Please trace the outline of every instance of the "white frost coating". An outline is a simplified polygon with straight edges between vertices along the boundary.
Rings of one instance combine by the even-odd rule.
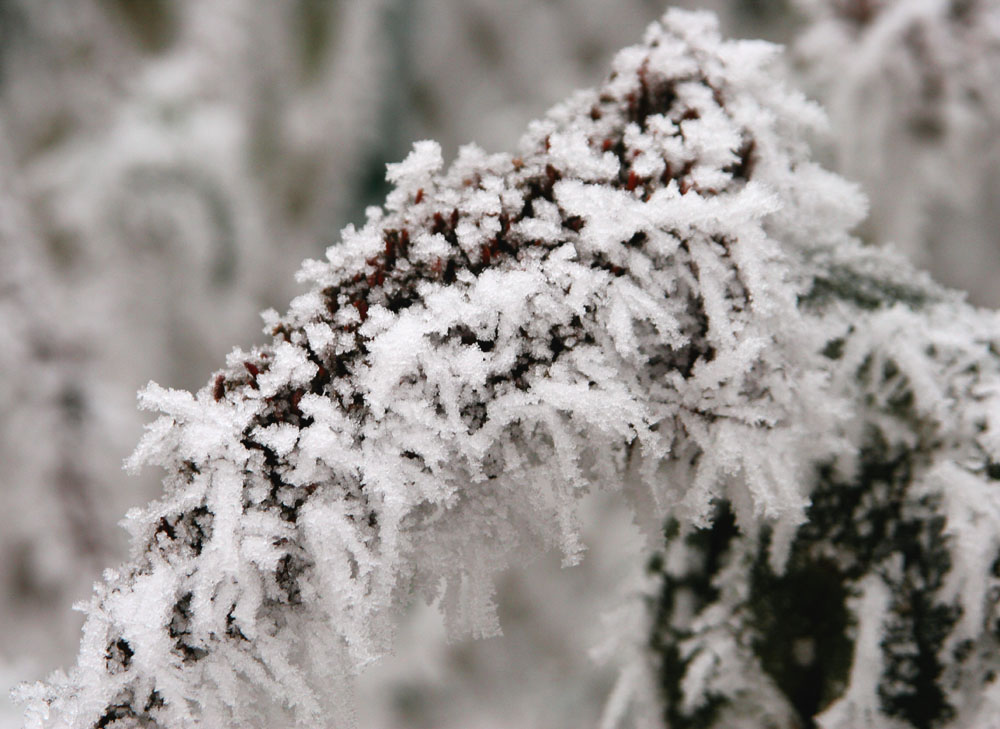
[[[1000,499],[995,427],[1000,377],[1000,321],[995,313],[971,309],[955,294],[938,289],[891,256],[847,245],[806,257],[815,279],[801,310],[822,338],[820,368],[798,391],[819,396],[813,407],[837,409],[835,428],[802,420],[798,426],[829,440],[830,454],[803,472],[800,462],[780,460],[796,448],[793,428],[784,447],[759,440],[766,429],[738,431],[734,423],[703,430],[695,418],[684,423],[701,440],[716,436],[714,465],[701,467],[667,531],[667,550],[660,566],[652,635],[667,712],[678,724],[695,716],[708,727],[757,727],[814,720],[824,728],[902,729],[926,723],[951,729],[987,726],[1000,654],[996,632],[1000,586]],[[805,519],[797,524],[788,518],[760,531],[754,514],[761,508],[786,508],[805,498]],[[743,488],[734,464],[773,475],[776,485],[766,494]],[[750,648],[714,662],[705,656],[721,655],[720,641],[735,641]],[[712,504],[711,489],[719,479],[728,479],[727,504]],[[689,513],[708,515],[705,532],[693,532],[681,517]],[[757,676],[758,685],[748,693],[740,677]],[[763,422],[782,423],[783,414],[772,410]]]
[[[402,163],[388,164],[386,178],[398,187],[408,185],[412,183],[421,184],[429,177],[439,172],[444,165],[440,145],[432,140],[425,140],[414,143],[413,150]]]
[[[563,170],[570,176],[586,182],[606,180],[618,174],[620,167],[618,158],[610,151],[601,153],[590,145],[586,133],[583,129],[571,130],[550,140],[550,153],[553,165]]]
[[[985,620],[996,598],[990,594],[991,581],[982,579],[982,574],[990,574],[1000,548],[1000,504],[995,496],[995,485],[977,477],[953,462],[943,462],[928,474],[926,490],[931,494],[939,495],[942,502],[941,511],[946,521],[944,529],[952,543],[952,558],[954,562],[941,588],[941,597],[948,602],[956,602],[962,606],[962,615],[944,648],[953,650],[960,641],[978,641]]]
[[[880,647],[890,596],[887,586],[876,576],[869,576],[860,586],[861,593],[854,601],[853,606],[858,625],[850,674],[849,688],[846,693],[816,718],[821,729],[851,729],[862,726],[890,729],[894,726],[907,726],[901,722],[887,722],[882,713],[877,690],[883,668],[882,652]]]

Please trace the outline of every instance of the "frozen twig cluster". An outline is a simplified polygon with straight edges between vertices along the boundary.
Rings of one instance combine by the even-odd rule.
[[[841,453],[815,463],[809,478],[811,501],[805,522],[776,561],[774,530],[745,528],[721,501],[711,529],[698,531],[674,519],[667,526],[667,549],[650,563],[660,589],[653,601],[654,659],[670,727],[774,726],[817,725],[825,728],[926,726],[987,727],[995,722],[998,656],[1000,512],[996,490],[1000,325],[995,314],[973,311],[950,294],[912,283],[899,286],[885,263],[868,257],[824,262],[801,308],[827,336],[821,367],[832,395],[849,406],[836,432],[843,440]]]
[[[989,713],[997,652],[987,635],[995,619],[998,502],[989,485],[1000,457],[995,420],[997,324],[888,254],[867,252],[848,232],[864,216],[864,201],[853,187],[811,161],[804,136],[824,120],[818,108],[775,82],[776,48],[765,43],[720,41],[712,15],[671,12],[616,58],[607,83],[576,95],[530,126],[515,157],[466,146],[447,170],[437,144],[422,142],[387,174],[395,189],[360,229],[348,227],[325,261],[307,261],[300,275],[310,286],[285,315],[265,314],[270,345],[231,353],[224,368],[194,395],[150,385],[142,402],[160,412],[131,461],[165,468],[164,498],[128,516],[133,559],[107,575],[88,608],[78,667],[22,691],[30,727],[349,726],[352,676],[391,649],[395,622],[411,599],[438,600],[453,634],[495,635],[493,578],[519,554],[557,547],[568,564],[580,559],[576,505],[581,494],[596,487],[625,494],[656,548],[667,518],[667,551],[650,566],[663,588],[648,617],[654,651],[633,653],[606,718],[610,725],[634,706],[660,706],[671,726],[789,726],[818,719],[824,727],[928,725],[926,717],[970,727]],[[787,605],[825,611],[834,636],[784,630]],[[796,604],[803,591],[828,597],[821,606]],[[634,693],[657,682],[659,696]]]

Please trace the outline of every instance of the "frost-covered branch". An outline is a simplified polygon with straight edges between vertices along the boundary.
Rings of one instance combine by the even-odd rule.
[[[853,187],[811,162],[803,133],[823,121],[818,109],[775,82],[775,47],[757,42],[722,42],[710,15],[669,12],[637,46],[621,51],[604,86],[577,94],[529,127],[517,156],[488,154],[470,145],[446,171],[437,144],[423,141],[387,174],[395,189],[361,229],[348,228],[325,262],[307,261],[301,277],[312,285],[284,315],[266,314],[270,345],[233,354],[197,395],[149,386],[142,401],[160,412],[131,462],[165,467],[165,497],[128,517],[134,556],[123,568],[109,572],[90,605],[78,666],[24,692],[30,726],[339,726],[351,723],[350,676],[391,649],[394,621],[412,598],[439,599],[453,633],[496,634],[492,578],[518,555],[556,546],[569,564],[580,558],[575,502],[589,488],[624,492],[654,542],[668,516],[684,535],[736,534],[712,553],[747,556],[687,563],[691,540],[661,563],[666,579],[701,581],[684,611],[666,597],[654,627],[670,721],[727,702],[742,722],[791,717],[781,677],[741,639],[749,575],[780,581],[802,562],[832,560],[844,574],[836,593],[858,617],[858,681],[831,683],[841,701],[825,715],[829,725],[870,708],[863,684],[898,573],[871,567],[877,560],[847,564],[818,516],[827,492],[862,478],[867,453],[919,452],[926,437],[941,456],[913,494],[915,505],[944,515],[913,538],[930,552],[945,550],[963,570],[943,586],[921,572],[911,584],[923,600],[950,600],[964,609],[955,640],[979,634],[990,616],[989,566],[996,547],[990,494],[979,477],[994,450],[989,415],[953,414],[957,397],[971,413],[991,396],[993,323],[890,256],[863,251],[847,232],[863,215],[864,203]],[[974,651],[953,675],[978,687],[990,658]],[[895,491],[872,487],[861,495],[874,510]],[[907,547],[889,541],[886,565],[906,561]],[[966,547],[963,519],[980,524],[982,535]],[[952,318],[965,328],[948,337],[942,322]],[[850,664],[851,649],[837,642],[837,660]],[[623,683],[616,702],[626,707],[629,685]],[[872,423],[884,429],[884,445],[870,433]]]
[[[985,727],[995,725],[999,649],[997,638],[1000,549],[1000,504],[997,497],[1000,323],[994,313],[972,310],[952,295],[922,286],[894,284],[895,274],[870,256],[823,263],[801,308],[827,336],[821,369],[830,392],[849,406],[835,432],[843,439],[841,452],[815,463],[809,477],[811,504],[790,545],[772,528],[748,529],[735,521],[728,504],[720,501],[711,529],[695,530],[676,519],[668,522],[666,550],[649,565],[660,592],[651,600],[655,667],[670,727],[723,727],[780,725],[820,726],[826,729],[857,727]]]

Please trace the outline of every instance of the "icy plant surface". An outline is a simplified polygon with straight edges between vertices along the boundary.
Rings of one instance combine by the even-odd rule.
[[[831,390],[853,403],[842,425],[843,451],[835,458],[817,463],[811,475],[811,505],[791,544],[775,554],[775,531],[743,528],[722,501],[711,529],[695,530],[675,519],[668,522],[666,550],[650,563],[660,591],[653,601],[653,656],[670,727],[817,726],[827,729],[857,727],[996,727],[1000,573],[1000,515],[997,429],[1000,329],[996,314],[971,310],[950,295],[914,285],[892,286],[893,274],[859,257],[824,266],[802,308],[828,333],[824,367]]]
[[[196,395],[149,386],[143,402],[160,413],[131,461],[166,469],[164,498],[129,515],[133,560],[107,575],[89,607],[78,667],[24,691],[29,726],[343,726],[352,723],[350,677],[391,649],[395,620],[411,599],[439,599],[453,634],[495,635],[492,579],[517,555],[555,547],[571,565],[580,555],[575,502],[587,488],[623,491],[652,536],[669,514],[684,530],[726,523],[715,515],[724,501],[748,544],[768,533],[766,564],[781,574],[807,514],[819,464],[840,464],[845,479],[862,437],[853,425],[864,396],[851,381],[849,344],[834,358],[830,342],[846,336],[855,311],[879,310],[886,289],[903,303],[894,320],[925,328],[924,315],[904,307],[935,299],[974,332],[981,321],[896,261],[863,255],[847,233],[865,207],[853,188],[809,161],[802,132],[822,120],[819,111],[775,82],[772,45],[719,40],[712,16],[671,12],[649,29],[643,44],[621,51],[604,86],[579,93],[530,126],[517,156],[491,155],[467,146],[446,171],[437,144],[423,141],[387,174],[396,187],[360,230],[348,228],[325,262],[307,261],[300,275],[313,286],[284,315],[266,314],[271,345],[240,351]],[[706,695],[766,684],[761,673],[743,675],[740,643],[733,637],[730,652],[702,662],[683,690],[694,708]],[[871,317],[857,316],[858,341],[890,342]],[[951,587],[961,600],[986,600],[962,580]],[[607,717],[628,704],[629,683],[621,684]],[[988,614],[982,610],[964,623],[972,634]],[[938,400],[915,399],[917,409],[946,407]],[[985,559],[968,552],[969,569],[980,570]]]

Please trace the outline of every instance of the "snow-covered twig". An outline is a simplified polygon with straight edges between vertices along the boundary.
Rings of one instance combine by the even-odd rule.
[[[863,471],[877,424],[892,447],[918,448],[924,424],[945,423],[955,398],[990,392],[994,323],[888,254],[865,252],[849,234],[865,206],[853,187],[811,162],[803,133],[823,119],[816,107],[775,83],[770,44],[720,41],[711,15],[671,12],[616,58],[606,84],[577,94],[528,128],[517,157],[466,147],[446,171],[437,144],[424,141],[387,173],[395,188],[361,229],[348,228],[324,261],[307,261],[301,275],[312,287],[283,315],[265,314],[270,345],[230,354],[226,365],[196,395],[149,386],[143,404],[161,411],[131,461],[166,468],[164,498],[129,515],[133,560],[107,575],[90,605],[78,666],[22,693],[31,726],[349,726],[351,676],[392,648],[394,620],[413,598],[439,599],[453,633],[496,634],[492,577],[519,554],[556,546],[569,564],[580,558],[575,508],[579,494],[597,486],[625,493],[654,541],[665,518],[675,520],[668,537],[728,533],[726,540],[669,548],[659,571],[709,592],[678,603],[673,586],[652,626],[658,653],[638,670],[659,670],[670,722],[713,721],[718,708],[730,722],[792,721],[795,704],[774,667],[738,629],[750,578],[779,580],[799,566],[843,559],[825,531],[802,549],[828,488]],[[994,453],[988,412],[970,420],[963,409],[959,421],[933,431],[948,440],[913,507],[943,514],[939,523],[922,521],[914,540],[948,552],[968,574],[938,583],[922,572],[911,589],[929,603],[952,598],[968,612],[961,633],[975,636],[990,613],[991,592],[978,590],[994,544],[988,493],[970,456]],[[880,633],[890,575],[866,567],[830,589],[844,616],[858,604],[859,640]],[[991,656],[974,652],[948,676],[980,688]],[[906,577],[907,544],[890,542],[885,564]],[[782,605],[778,588],[755,624],[764,637]],[[962,522],[979,514],[985,537],[961,541]],[[962,493],[943,486],[957,467],[976,487]],[[608,722],[626,711],[630,681],[620,684]],[[876,504],[896,493],[875,486],[860,497]],[[870,692],[857,690],[842,699],[866,711]],[[815,647],[803,642],[792,651],[806,666]],[[941,324],[950,317],[963,325],[951,340]],[[850,642],[849,618],[835,624]],[[858,716],[846,708],[823,716]]]

